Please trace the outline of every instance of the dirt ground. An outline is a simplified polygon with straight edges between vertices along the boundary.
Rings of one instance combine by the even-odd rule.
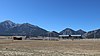
[[[100,56],[100,40],[73,40],[75,41],[69,40],[65,40],[55,41],[41,40],[18,40],[20,41],[16,40],[18,41],[14,40],[15,41],[9,40],[0,40],[0,56]]]

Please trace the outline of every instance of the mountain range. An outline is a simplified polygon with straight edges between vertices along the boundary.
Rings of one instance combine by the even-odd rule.
[[[86,32],[81,29],[80,29],[76,31],[72,29],[68,28],[65,29],[60,32],[61,35],[82,35],[86,33]]]
[[[97,30],[93,30],[88,32],[83,35],[83,37],[91,39],[92,38],[100,38],[100,29],[95,29]]]
[[[11,35],[18,36],[28,36],[26,35],[31,36],[45,36],[56,37],[60,35],[82,35],[84,37],[89,38],[93,38],[94,37],[94,33],[95,31],[95,35],[98,39],[100,35],[100,29],[99,29],[92,31],[87,32],[81,29],[80,29],[76,31],[72,29],[68,28],[65,29],[58,33],[59,32],[53,31],[51,32],[44,29],[38,26],[33,25],[28,23],[18,24],[15,23],[9,20],[7,20],[0,23],[0,35],[5,36],[13,36]]]
[[[1,22],[0,25],[0,35],[25,35],[38,36],[45,36],[48,31],[37,26],[29,24],[29,23],[18,24],[11,22],[13,21],[8,20],[7,21]]]

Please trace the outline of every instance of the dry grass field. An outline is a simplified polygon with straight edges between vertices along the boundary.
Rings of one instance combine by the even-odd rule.
[[[10,40],[0,40],[0,56],[100,56],[100,40],[95,40],[95,43],[94,40],[77,40],[71,41],[72,40],[67,40],[61,41],[63,40],[57,41],[50,41],[46,40],[48,41],[40,40],[20,40],[18,41],[14,40],[15,41]]]

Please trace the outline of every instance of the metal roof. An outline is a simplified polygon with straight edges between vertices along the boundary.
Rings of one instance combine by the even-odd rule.
[[[60,35],[58,36],[63,37],[61,36],[66,37],[67,36],[68,38],[69,35]],[[71,35],[69,36],[82,36],[80,35]]]

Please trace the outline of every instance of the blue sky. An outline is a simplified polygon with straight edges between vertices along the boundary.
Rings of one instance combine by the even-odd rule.
[[[86,31],[88,31],[100,28],[100,4],[100,0],[0,0],[0,22],[7,20],[10,20],[16,23],[27,23],[27,22],[32,24],[35,25],[40,26],[40,27],[50,31],[53,31],[54,30],[59,32],[60,31],[66,28],[71,28],[75,30],[82,29]]]

